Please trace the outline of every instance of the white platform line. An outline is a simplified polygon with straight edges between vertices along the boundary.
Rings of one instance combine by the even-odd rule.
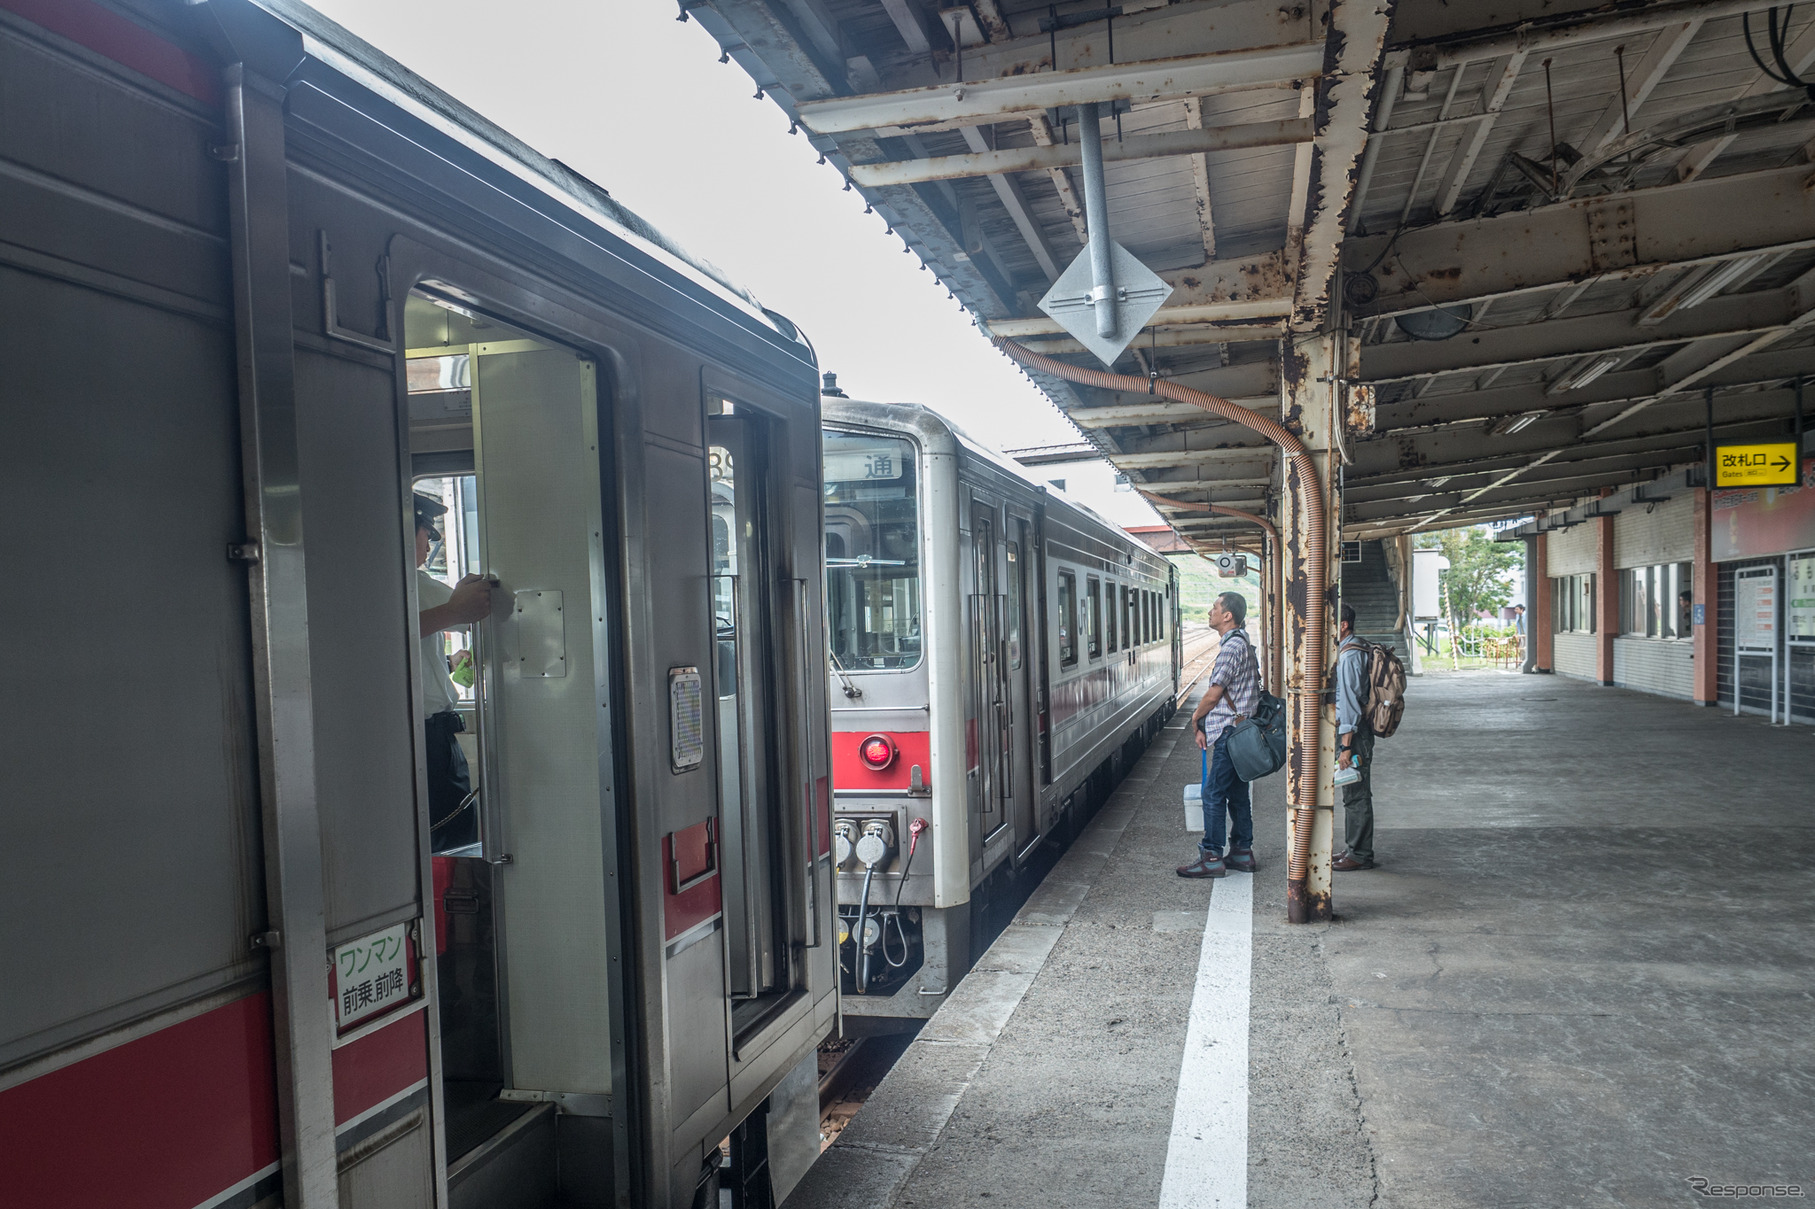
[[[1232,873],[1214,885],[1203,938],[1160,1197],[1160,1209],[1236,1209],[1247,1205],[1249,1028],[1252,954],[1252,875]]]

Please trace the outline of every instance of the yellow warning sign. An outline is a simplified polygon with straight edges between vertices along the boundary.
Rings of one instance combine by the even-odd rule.
[[[1783,442],[1740,445],[1722,445],[1716,447],[1716,472],[1714,485],[1719,488],[1782,486],[1798,485],[1798,470],[1795,443]]]

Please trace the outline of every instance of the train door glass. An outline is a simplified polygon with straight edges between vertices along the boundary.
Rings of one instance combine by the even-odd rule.
[[[1005,673],[1001,656],[1001,608],[998,589],[995,507],[979,502],[973,504],[972,527],[973,573],[971,603],[971,663],[973,678],[971,725],[976,747],[975,804],[985,838],[994,832],[1004,821],[998,804],[1003,791],[1004,732],[1006,728],[1006,704],[1003,693]]]
[[[1056,620],[1058,653],[1061,667],[1075,666],[1078,661],[1078,626],[1079,614],[1075,574],[1062,570],[1057,573],[1058,582]]]
[[[405,303],[410,454],[421,490],[449,506],[441,521],[443,550],[427,571],[446,585],[473,571],[493,579],[491,615],[422,656],[426,666],[455,645],[471,653],[471,680],[457,667],[456,709],[469,729],[458,737],[469,763],[478,843],[433,856],[441,1094],[450,1187],[472,1178],[501,1148],[488,1140],[552,1131],[554,1118],[530,1096],[501,1095],[506,1088],[604,1102],[613,1094],[612,1053],[624,1021],[611,1009],[621,935],[614,886],[616,833],[606,576],[613,561],[605,544],[599,436],[601,417],[595,362],[585,356],[417,291]],[[557,1173],[552,1162],[520,1175],[524,1198],[552,1197]],[[425,759],[433,802],[440,770],[432,750]]]
[[[1095,577],[1088,577],[1086,595],[1087,619],[1087,650],[1091,659],[1099,658],[1102,653],[1102,606],[1100,581]]]
[[[726,929],[734,1030],[744,1031],[762,1020],[773,997],[792,989],[794,977],[788,966],[786,886],[789,848],[779,809],[777,756],[785,737],[776,731],[777,703],[770,698],[782,678],[778,658],[778,601],[783,588],[771,533],[772,487],[767,466],[766,431],[760,416],[721,402],[722,413],[709,417],[712,564],[710,580],[717,645],[718,752]]]
[[[1028,587],[1025,552],[1030,519],[1010,514],[1009,533],[1016,539],[1005,542],[1005,611],[1008,694],[1004,797],[1010,801],[1009,820],[1015,826],[1016,845],[1024,850],[1035,837],[1036,829],[1032,739],[1033,697],[1029,676],[1030,664],[1022,655],[1022,637],[1025,620],[1024,607]]]

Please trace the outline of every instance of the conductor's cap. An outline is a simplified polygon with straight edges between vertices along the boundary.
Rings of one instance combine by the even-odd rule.
[[[414,496],[415,522],[418,529],[428,529],[432,540],[441,540],[438,524],[440,518],[447,513],[447,506],[436,498],[417,492]]]

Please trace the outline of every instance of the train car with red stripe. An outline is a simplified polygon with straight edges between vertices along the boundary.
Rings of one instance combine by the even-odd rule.
[[[924,406],[859,402],[834,395],[824,398],[825,557],[841,971],[847,1027],[885,1029],[928,1016],[941,1004],[990,936],[989,905],[1047,843],[1067,843],[1171,714],[1177,691],[1178,576],[1168,561],[1085,507],[1037,481]]]
[[[816,364],[800,334],[577,177],[308,10],[276,0],[0,0],[0,505],[11,586],[2,605],[5,873],[0,890],[0,1203],[12,1209],[716,1207],[723,1141],[744,1192],[780,1194],[818,1150],[815,1048],[837,1016]],[[457,736],[471,789],[434,818],[432,723]],[[491,609],[451,639],[427,594],[474,573]],[[472,678],[432,711],[430,688]]]

